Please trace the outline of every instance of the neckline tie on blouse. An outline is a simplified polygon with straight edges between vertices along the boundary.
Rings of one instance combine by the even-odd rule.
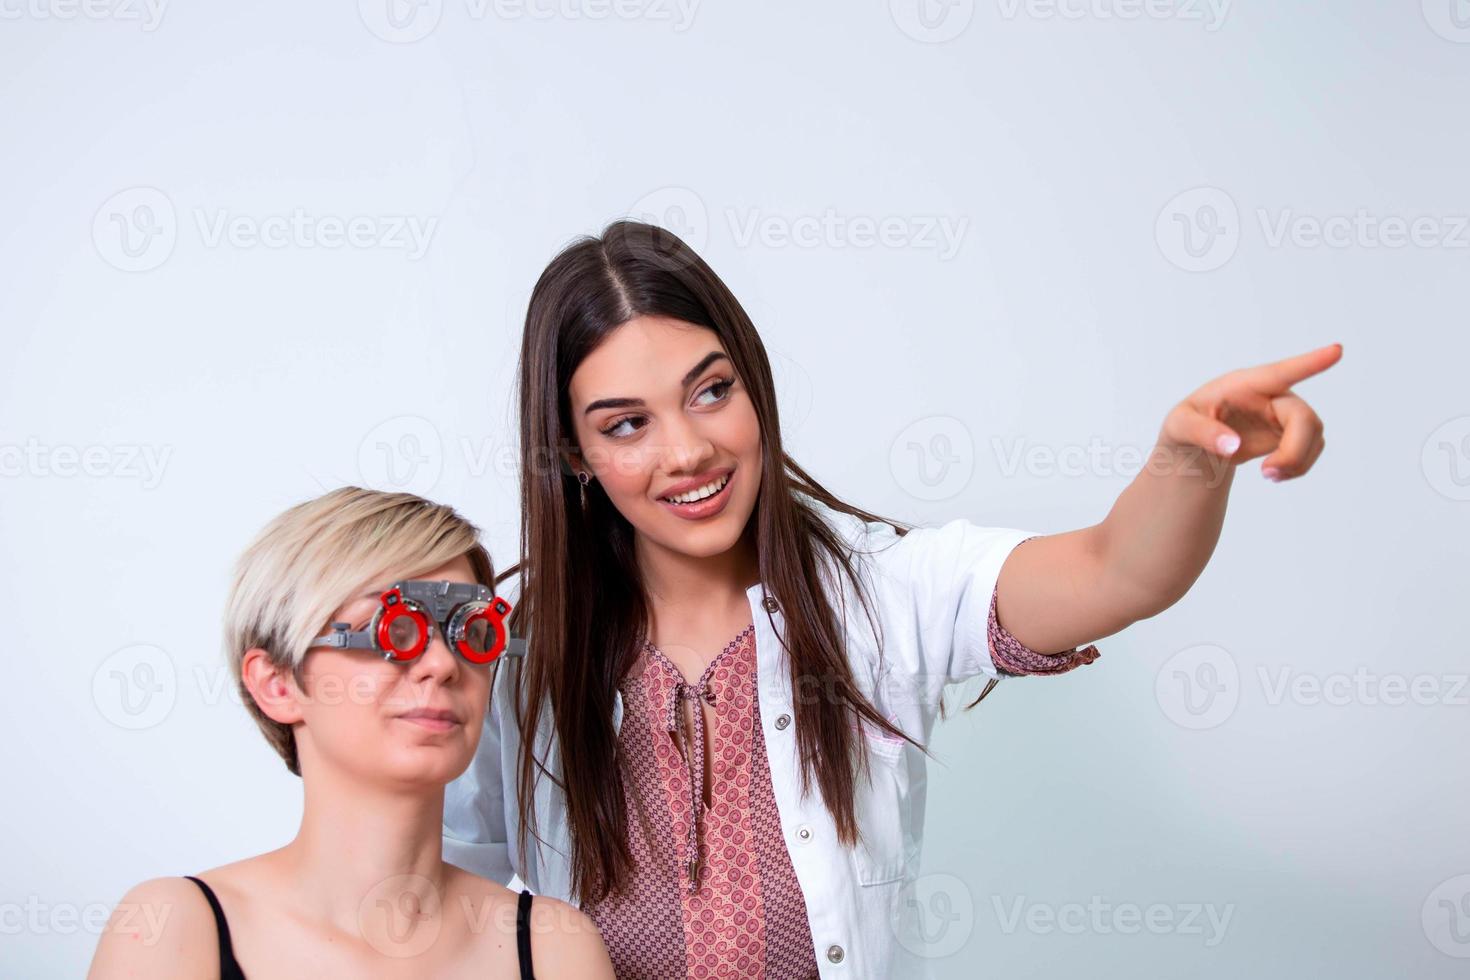
[[[677,746],[685,758],[689,774],[690,796],[689,818],[685,846],[684,864],[689,880],[689,892],[697,892],[700,867],[700,842],[698,828],[703,799],[706,735],[706,726],[701,701],[713,706],[716,702],[715,692],[709,685],[711,678],[707,672],[696,684],[690,684],[680,677],[670,692],[666,706],[666,730],[674,735]],[[681,704],[686,701],[691,702],[693,719],[693,752],[679,717]]]

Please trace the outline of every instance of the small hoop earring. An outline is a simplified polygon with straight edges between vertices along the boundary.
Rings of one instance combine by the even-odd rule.
[[[586,488],[590,481],[590,475],[584,471],[579,471],[577,477],[579,484],[579,491],[581,507],[584,512],[587,510],[587,501]]]

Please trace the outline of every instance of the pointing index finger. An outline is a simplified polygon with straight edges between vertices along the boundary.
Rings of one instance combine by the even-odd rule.
[[[1341,344],[1332,344],[1313,351],[1249,369],[1245,372],[1249,380],[1261,387],[1272,391],[1283,392],[1299,382],[1324,371],[1340,359],[1343,349]]]

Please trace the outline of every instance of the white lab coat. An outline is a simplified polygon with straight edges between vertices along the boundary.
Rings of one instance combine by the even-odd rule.
[[[759,583],[747,590],[756,641],[760,717],[782,830],[805,902],[822,980],[927,976],[929,971],[910,888],[919,867],[926,796],[926,757],[909,744],[869,733],[872,779],[860,784],[855,804],[864,843],[844,848],[818,792],[802,799],[789,673],[777,635],[784,628],[781,609],[766,609],[764,588]],[[847,652],[856,683],[882,714],[922,744],[930,739],[944,686],[982,675],[999,677],[986,641],[989,604],[1001,567],[1011,550],[1034,532],[981,527],[963,519],[898,535],[887,525],[867,522],[809,501],[854,551],[854,565],[866,582],[883,638],[881,650],[846,576],[835,577],[844,612]],[[560,790],[543,776],[536,787],[534,804],[542,843],[528,841],[528,865],[518,867],[515,783],[519,737],[511,712],[513,660],[501,669],[476,755],[467,772],[447,787],[444,823],[445,860],[500,882],[518,876],[533,892],[571,899],[568,829]],[[542,715],[536,752],[559,777],[560,761],[549,707]],[[614,705],[614,726],[622,721],[621,697]]]

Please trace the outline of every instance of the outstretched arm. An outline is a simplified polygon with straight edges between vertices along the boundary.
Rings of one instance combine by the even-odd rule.
[[[1098,640],[1166,609],[1185,594],[1204,569],[1218,540],[1236,465],[1264,456],[1262,474],[1276,481],[1301,476],[1313,465],[1324,447],[1322,423],[1310,406],[1291,391],[1292,386],[1331,367],[1342,355],[1341,345],[1334,344],[1293,358],[1229,373],[1204,385],[1169,412],[1148,463],[1118,499],[1106,518],[1095,526],[1033,540],[1014,550],[1003,565],[997,586],[997,613],[1000,622],[1019,640],[1038,652],[1063,651]]]

